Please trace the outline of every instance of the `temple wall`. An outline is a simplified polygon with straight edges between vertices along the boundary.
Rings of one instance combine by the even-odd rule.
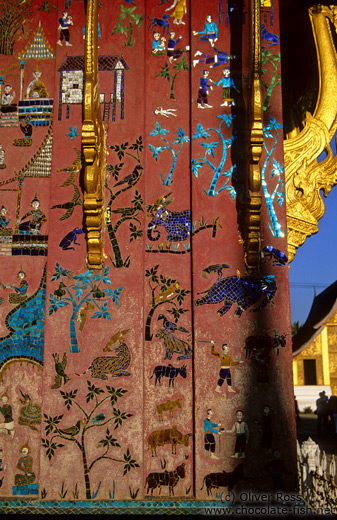
[[[0,149],[0,306],[0,395],[0,442],[3,452],[0,470],[1,496],[46,500],[124,500],[174,496],[184,499],[212,500],[218,491],[206,475],[230,473],[239,489],[270,490],[281,482],[284,489],[293,489],[296,481],[295,448],[288,272],[283,257],[287,254],[278,11],[277,0],[261,9],[264,148],[261,160],[262,189],[261,234],[261,270],[247,270],[244,259],[243,225],[247,195],[249,124],[249,19],[247,2],[174,2],[149,0],[104,2],[99,9],[99,85],[103,123],[107,138],[104,190],[104,268],[90,271],[86,266],[86,238],[83,228],[83,212],[81,140],[85,10],[82,0],[32,0],[4,2],[0,6],[0,20],[11,2],[15,6],[16,20],[24,19],[24,31],[13,34],[14,48],[0,38],[0,80],[1,86]],[[175,483],[169,488],[167,474]]]

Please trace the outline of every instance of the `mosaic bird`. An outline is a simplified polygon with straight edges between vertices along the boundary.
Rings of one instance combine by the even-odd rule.
[[[62,184],[62,186],[66,186],[74,183],[77,173],[81,170],[82,166],[82,157],[81,150],[74,148],[74,150],[76,154],[76,158],[71,165],[60,169],[57,169],[57,172],[70,172],[71,174],[66,182]]]
[[[121,217],[132,216],[139,208],[134,207],[130,208],[118,208],[114,210],[111,210],[111,213],[117,214],[121,214]]]
[[[67,364],[67,356],[65,351],[62,358],[62,361],[59,360],[59,354],[57,353],[53,353],[52,355],[54,359],[56,375],[54,381],[54,385],[50,388],[55,389],[60,388],[63,380],[64,385],[65,384],[71,379],[66,375],[65,371]]]
[[[179,282],[177,282],[173,284],[164,291],[162,291],[159,295],[155,297],[155,303],[166,301],[174,296],[178,290],[179,290],[180,286]]]
[[[160,208],[168,206],[173,200],[173,199],[166,200],[173,193],[171,192],[167,193],[169,194],[163,195],[157,199],[153,205],[151,205],[147,206],[147,216],[151,217],[155,215]]]
[[[103,349],[104,352],[109,351],[111,351],[110,346],[119,341],[119,343],[121,343],[125,341],[124,335],[131,329],[125,329],[115,333],[107,343],[106,345]]]
[[[82,421],[80,420],[73,426],[68,428],[62,429],[57,428],[57,432],[62,434],[63,435],[68,435],[72,437],[76,436],[79,433]]]
[[[206,277],[206,275],[214,272],[218,274],[218,278],[221,278],[222,276],[222,270],[225,268],[230,268],[231,266],[227,264],[213,264],[202,270],[202,275],[205,279]]]
[[[83,203],[81,199],[80,198],[80,194],[79,190],[75,184],[72,184],[72,185],[74,189],[74,195],[71,201],[62,204],[58,204],[51,207],[51,209],[60,208],[67,209],[66,213],[58,220],[62,221],[68,218],[73,214],[74,208],[78,205],[83,205]]]
[[[163,328],[170,332],[180,331],[186,333],[190,332],[185,328],[180,326],[179,326],[174,323],[170,321],[162,314],[161,313],[158,317],[157,321],[162,320],[163,320]]]
[[[106,417],[105,417],[104,413],[99,413],[101,414],[96,415],[92,420],[93,423],[98,425],[100,423],[104,421]]]
[[[57,296],[58,300],[59,300],[65,295],[66,291],[65,292],[64,287],[68,287],[61,281],[58,288],[54,291],[54,295]]]
[[[139,165],[137,165],[132,172],[132,173],[123,178],[123,179],[115,184],[114,187],[124,184],[126,184],[130,185],[140,176],[140,172],[142,169],[143,168]]]

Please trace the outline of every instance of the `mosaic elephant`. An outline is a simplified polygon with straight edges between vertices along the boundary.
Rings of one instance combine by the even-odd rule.
[[[240,317],[244,311],[254,304],[259,303],[258,307],[250,310],[250,312],[254,312],[259,311],[265,307],[268,303],[275,305],[272,301],[276,293],[277,288],[273,275],[267,275],[259,278],[255,278],[247,276],[242,277],[232,276],[218,279],[209,289],[197,294],[204,294],[206,295],[194,302],[194,306],[200,306],[206,304],[216,304],[222,302],[225,304],[216,312],[222,317],[227,312],[235,302],[237,305],[234,315]]]
[[[148,226],[147,231],[147,236],[149,240],[154,241],[159,240],[161,235],[156,226],[163,226],[166,230],[167,234],[166,241],[177,242],[186,240],[191,235],[191,218],[189,210],[178,212],[172,212],[164,208],[162,208],[156,212]]]

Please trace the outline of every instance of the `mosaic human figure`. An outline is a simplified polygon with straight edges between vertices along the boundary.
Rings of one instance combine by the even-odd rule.
[[[155,32],[153,35],[152,48],[151,54],[154,55],[165,55],[166,53],[165,45],[166,39],[165,37],[159,37],[161,36],[159,32]]]
[[[206,18],[206,22],[203,30],[199,32],[195,31],[193,31],[193,35],[200,35],[200,40],[203,41],[209,41],[213,48],[214,44],[218,39],[218,28],[216,23],[212,21],[212,15],[208,14]]]
[[[26,97],[29,98],[48,98],[48,92],[43,81],[40,79],[42,74],[41,70],[40,72],[37,65],[36,68],[34,72],[33,73],[34,78],[29,84],[26,91]]]
[[[214,45],[215,54],[204,53],[200,51],[196,51],[194,55],[195,59],[193,60],[193,64],[194,68],[197,64],[205,64],[210,65],[210,69],[211,68],[221,65],[226,65],[230,59],[234,59],[234,56],[230,56],[227,52],[218,50]]]
[[[35,480],[35,475],[33,471],[33,459],[30,454],[29,456],[30,450],[28,443],[21,447],[21,456],[18,461],[16,468],[25,474],[15,474],[15,485],[20,486],[32,484]]]
[[[174,0],[173,4],[168,8],[164,11],[169,11],[174,8],[174,12],[170,16],[174,18],[173,23],[178,25],[181,24],[185,24],[182,19],[183,17],[187,12],[186,4],[186,0]]]
[[[8,225],[11,219],[10,216],[7,221],[7,219],[6,214],[7,216],[8,210],[4,205],[2,205],[0,211],[0,231],[6,228]]]
[[[238,92],[239,92],[233,80],[230,76],[230,70],[227,68],[223,70],[223,77],[217,82],[212,81],[214,80],[210,80],[214,85],[218,86],[222,86],[222,97],[223,103],[219,106],[232,106],[235,104],[233,99],[231,95],[231,87],[232,87]]]
[[[15,292],[9,294],[9,303],[16,304],[17,304],[21,303],[27,299],[27,290],[29,285],[26,279],[26,275],[25,271],[22,270],[24,269],[20,269],[17,275],[20,281],[19,286],[17,286],[14,284],[9,285],[5,285],[1,284],[3,288],[7,289],[12,288],[14,288]]]
[[[209,89],[213,90],[213,88],[208,82],[209,70],[203,70],[203,75],[200,79],[200,86],[198,91],[197,106],[198,108],[203,109],[206,107],[208,108],[212,108],[212,106],[208,104],[208,92],[210,92],[206,89],[211,88]]]
[[[220,436],[224,432],[221,429],[221,422],[217,423],[213,423],[211,419],[215,412],[211,409],[207,409],[207,416],[204,422],[204,434],[205,434],[204,438],[205,454],[207,457],[209,454],[211,459],[219,459],[215,454],[216,441],[214,435],[215,434]]]
[[[16,222],[19,224],[19,234],[42,234],[40,230],[42,225],[47,219],[45,215],[40,208],[40,203],[39,199],[37,195],[31,201],[32,210],[28,212],[20,219]],[[22,221],[30,216],[30,220],[22,222]]]
[[[4,150],[2,145],[0,143],[0,169],[2,169],[6,168],[5,159],[5,150]]]
[[[6,434],[10,434],[12,439],[14,438],[15,434],[15,426],[13,416],[12,406],[8,403],[9,399],[7,392],[5,392],[1,397],[1,402],[0,411],[3,416],[3,422],[0,422],[0,433]]]
[[[231,374],[230,367],[243,363],[243,361],[234,361],[229,353],[229,347],[225,342],[222,346],[222,353],[215,352],[214,342],[211,346],[211,354],[215,356],[220,358],[221,362],[218,382],[215,390],[217,393],[221,393],[221,387],[226,380],[228,391],[234,393],[235,391],[232,387],[232,379]]]
[[[176,40],[175,37],[175,33],[174,31],[170,31],[169,35],[170,35],[168,42],[167,49],[167,55],[171,63],[173,59],[174,60],[178,59],[183,55],[184,51],[184,50],[180,48],[176,48],[177,43],[179,42],[182,37],[183,36],[179,36]]]
[[[261,434],[262,432],[261,441],[261,448],[267,452],[271,452],[272,448],[272,418],[270,414],[270,408],[268,404],[263,407],[263,415],[261,419],[254,422],[261,427]]]
[[[11,85],[7,84],[4,88],[4,93],[2,94],[1,103],[1,112],[5,113],[12,112],[16,112],[17,110],[17,104],[14,104],[13,101],[15,97],[15,93],[12,89]]]
[[[65,45],[68,46],[73,46],[70,42],[70,34],[69,27],[73,25],[73,21],[71,16],[69,15],[68,15],[67,11],[62,11],[62,16],[59,20],[59,25],[58,29],[60,32],[60,36],[58,41],[57,42],[58,45],[63,46],[62,41],[65,40]]]
[[[231,430],[226,430],[226,433],[235,433],[236,439],[234,453],[231,457],[234,458],[245,458],[246,445],[248,441],[249,437],[249,430],[246,422],[243,421],[244,413],[242,410],[236,410],[236,420]]]

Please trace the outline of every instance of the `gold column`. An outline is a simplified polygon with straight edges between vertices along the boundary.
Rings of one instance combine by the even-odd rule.
[[[297,360],[293,359],[293,382],[294,386],[298,385],[298,369]]]
[[[87,264],[89,268],[98,269],[102,267],[103,249],[103,239],[102,235],[103,217],[102,213],[103,203],[103,182],[105,167],[105,133],[102,122],[100,106],[98,83],[98,57],[97,53],[98,41],[98,0],[87,0],[86,7],[85,49],[84,64],[84,90],[82,136],[81,140],[83,157],[82,176],[84,187],[84,223],[87,246]]]
[[[249,144],[250,150],[250,155],[248,179],[248,199],[245,213],[244,232],[245,262],[248,269],[259,269],[261,256],[260,254],[261,244],[260,230],[261,214],[261,167],[260,162],[263,146],[263,108],[261,78],[261,4],[260,0],[250,0],[249,8],[250,28],[250,57],[251,61],[249,71],[249,78],[250,82],[249,87],[250,104],[249,108],[250,128]]]
[[[329,359],[328,338],[328,334],[327,327],[325,326],[321,334],[322,357],[323,379],[323,384],[327,386],[330,386],[330,374]]]

